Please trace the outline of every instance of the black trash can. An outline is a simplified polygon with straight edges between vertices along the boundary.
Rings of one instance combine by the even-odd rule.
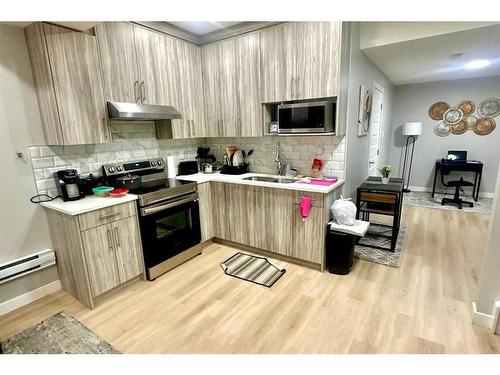
[[[357,239],[356,235],[332,231],[328,225],[326,244],[326,259],[329,272],[334,274],[345,275],[351,271],[353,263],[354,251],[354,247]]]

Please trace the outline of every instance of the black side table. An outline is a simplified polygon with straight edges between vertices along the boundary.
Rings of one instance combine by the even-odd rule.
[[[362,220],[369,221],[369,214],[372,213],[393,216],[391,243],[390,251],[395,252],[395,248],[399,232],[402,206],[403,196],[403,188],[404,184],[402,179],[398,178],[391,178],[388,184],[382,184],[381,178],[375,177],[369,177],[357,190],[357,197],[356,201],[357,211],[356,217],[358,220],[362,213]],[[388,250],[386,249],[381,247],[381,249]]]

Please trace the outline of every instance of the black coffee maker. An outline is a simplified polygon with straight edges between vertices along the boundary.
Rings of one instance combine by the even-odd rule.
[[[76,170],[74,169],[68,169],[55,172],[54,175],[56,179],[56,184],[58,188],[59,193],[62,197],[64,201],[71,201],[78,200],[84,197],[85,195],[83,190],[81,181]]]

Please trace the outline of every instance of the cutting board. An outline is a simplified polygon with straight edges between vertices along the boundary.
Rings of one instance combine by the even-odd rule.
[[[334,184],[339,180],[337,179],[327,179],[329,180],[316,179],[312,178],[314,179],[310,179],[310,182],[303,181],[303,180],[297,182],[299,183],[303,183],[307,184],[316,185],[328,186]]]

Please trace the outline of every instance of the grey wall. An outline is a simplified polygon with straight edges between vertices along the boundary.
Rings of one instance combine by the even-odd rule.
[[[402,135],[402,127],[405,121],[423,121],[423,134],[418,137],[417,141],[410,185],[414,186],[432,188],[433,168],[436,159],[444,157],[448,150],[467,150],[469,159],[478,159],[485,163],[481,188],[481,192],[494,192],[500,153],[500,130],[497,129],[487,136],[478,136],[470,130],[461,135],[450,135],[446,137],[440,137],[434,134],[433,127],[436,122],[428,116],[428,108],[437,101],[444,101],[453,106],[466,99],[474,101],[477,105],[484,99],[490,97],[500,97],[500,77],[490,77],[486,78],[480,78],[406,85],[396,87],[393,111],[393,125],[390,149],[390,163],[395,167],[395,171],[400,175],[403,163],[405,139]]]
[[[384,106],[382,124],[383,137],[381,141],[379,161],[380,165],[387,163],[389,159],[390,137],[390,130],[392,127],[392,112],[394,93],[394,86],[388,79],[365,55],[359,48],[360,42],[360,27],[359,23],[352,23],[351,32],[351,45],[349,69],[349,79],[347,125],[346,158],[346,181],[344,187],[344,193],[346,197],[353,196],[357,188],[368,176],[368,164],[369,136],[357,137],[357,128],[359,88],[363,83],[370,91],[375,80],[384,87]]]

